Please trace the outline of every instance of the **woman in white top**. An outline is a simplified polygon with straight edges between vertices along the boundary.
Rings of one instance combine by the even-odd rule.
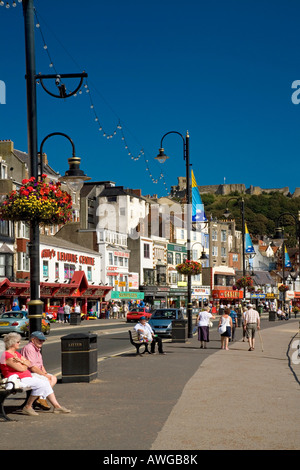
[[[221,334],[221,349],[229,350],[228,346],[229,340],[231,336],[232,324],[232,320],[230,316],[230,310],[229,308],[225,308],[224,312],[219,321],[219,326],[218,324],[220,334]],[[220,331],[220,328],[226,329],[221,333]]]
[[[200,342],[200,348],[206,348],[206,343],[209,342],[209,328],[210,318],[215,319],[215,315],[214,317],[210,312],[210,308],[208,307],[204,307],[204,308],[199,314],[197,319],[198,331],[198,339]]]

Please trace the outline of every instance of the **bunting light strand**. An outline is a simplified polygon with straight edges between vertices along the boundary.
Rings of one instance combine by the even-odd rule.
[[[4,2],[3,0],[0,0],[0,5],[1,7],[5,6],[6,9],[9,9],[10,7],[15,8],[19,2],[21,5],[22,1],[23,0],[19,0],[15,1],[15,0],[9,2],[9,1]]]
[[[134,155],[130,149],[125,136],[123,126],[120,119],[118,117],[118,122],[113,131],[114,132],[109,133],[104,127],[97,112],[89,85],[87,79],[85,79],[84,88],[89,98],[89,107],[92,112],[94,117],[94,121],[97,126],[98,132],[102,134],[102,136],[108,140],[113,139],[120,131],[121,135],[121,141],[128,156],[131,160],[135,161],[139,161],[141,157],[143,157],[146,169],[147,174],[154,184],[157,184],[161,179],[168,196],[170,195],[165,180],[164,175],[161,171],[159,178],[154,178],[149,164],[149,160],[146,156],[143,148],[139,151],[138,155]],[[54,63],[50,54],[49,49],[46,43],[44,34],[43,34],[41,26],[36,9],[35,7],[36,27],[40,33],[43,46],[43,49],[47,54],[49,61],[49,67],[54,69],[53,70],[57,73]],[[81,88],[74,96],[81,95],[83,94]],[[23,0],[19,0],[20,4]],[[0,6],[2,1],[0,0]]]

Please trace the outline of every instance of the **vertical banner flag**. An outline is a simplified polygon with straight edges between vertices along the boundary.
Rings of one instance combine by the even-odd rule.
[[[292,266],[287,250],[286,245],[285,248],[285,267],[287,268],[292,267]]]
[[[245,254],[254,254],[255,252],[250,235],[247,226],[245,222]]]
[[[191,173],[192,181],[192,222],[203,222],[207,221],[204,210],[204,206],[202,202],[201,198],[197,185],[194,174],[192,169]]]

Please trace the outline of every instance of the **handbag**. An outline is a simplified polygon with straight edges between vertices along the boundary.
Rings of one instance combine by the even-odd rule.
[[[209,328],[212,328],[213,326],[213,324],[210,320],[209,324]]]
[[[226,332],[226,325],[222,325],[218,328],[219,334],[222,334]]]

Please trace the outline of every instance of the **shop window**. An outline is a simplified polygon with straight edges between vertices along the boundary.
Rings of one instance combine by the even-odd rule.
[[[59,263],[56,262],[55,265],[55,279],[59,279]]]
[[[49,276],[49,266],[48,261],[45,261],[44,259],[43,264],[43,276],[44,278],[48,278]]]
[[[64,280],[68,280],[72,278],[75,271],[75,265],[68,264],[64,264]]]
[[[167,258],[168,262],[168,264],[173,264],[173,254],[172,252],[168,252]]]

